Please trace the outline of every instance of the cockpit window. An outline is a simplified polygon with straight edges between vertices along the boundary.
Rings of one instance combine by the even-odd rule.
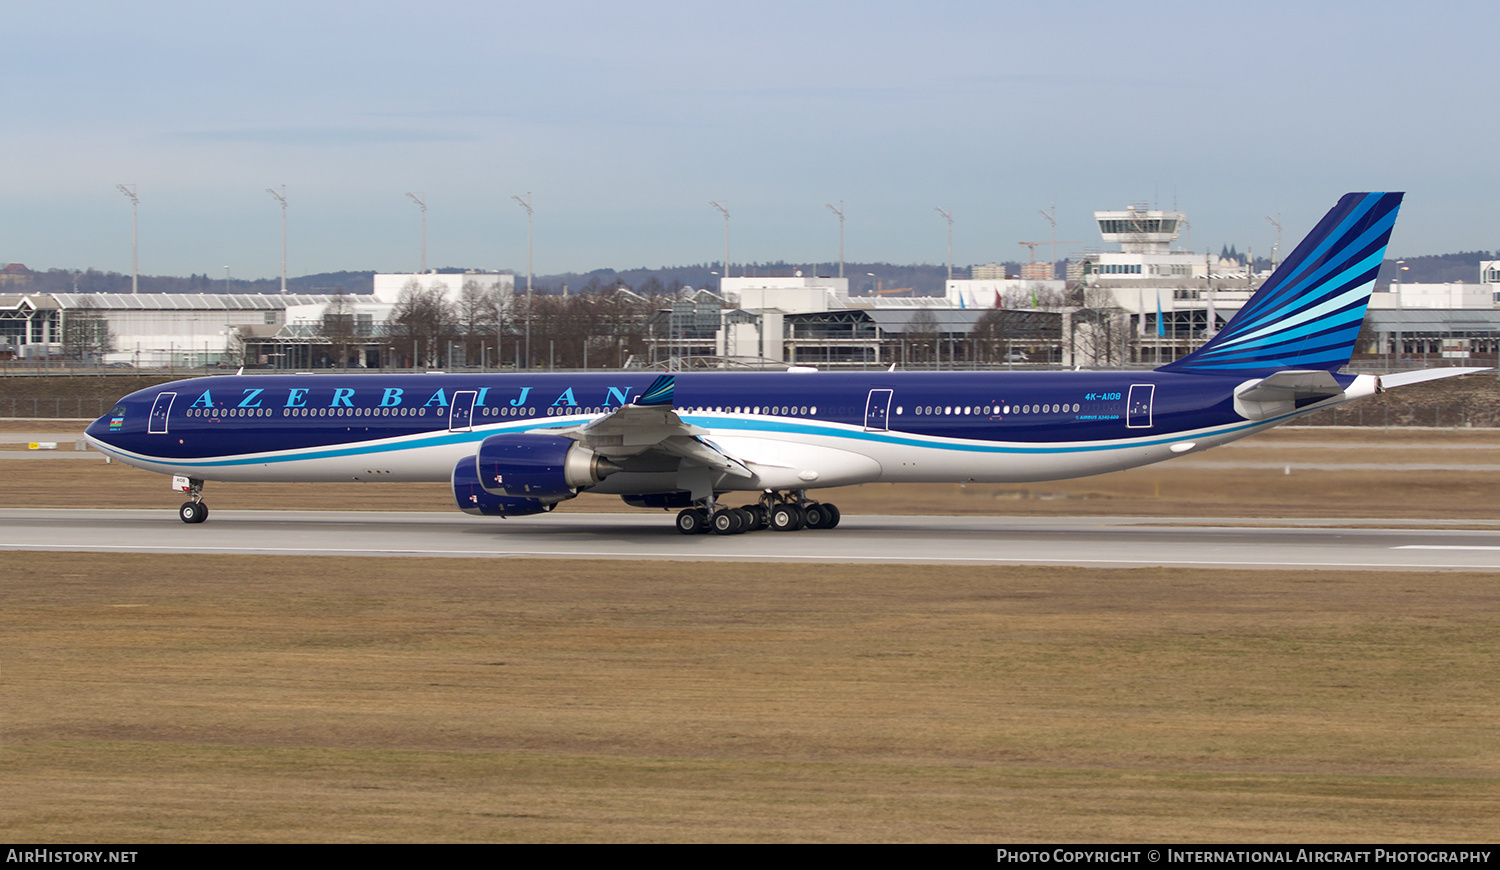
[[[111,409],[109,416],[114,417],[121,417],[125,415],[126,411],[126,406],[123,404],[118,404]]]

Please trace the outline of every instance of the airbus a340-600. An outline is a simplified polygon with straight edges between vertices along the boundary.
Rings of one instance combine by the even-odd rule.
[[[1341,199],[1235,316],[1199,350],[1152,371],[950,372],[602,373],[241,375],[184,380],[132,393],[86,429],[93,446],[119,461],[186,480],[181,520],[198,524],[208,516],[202,493],[204,481],[448,481],[459,509],[502,518],[544,513],[583,492],[619,494],[632,506],[675,509],[680,532],[733,534],[753,529],[833,528],[839,509],[812,497],[818,489],[874,482],[1024,482],[1072,478],[1126,469],[1199,452],[1387,388],[1475,370],[1450,368],[1381,376],[1345,374],[1403,194],[1351,192]]]

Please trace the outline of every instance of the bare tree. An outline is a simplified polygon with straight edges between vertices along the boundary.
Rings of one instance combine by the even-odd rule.
[[[330,355],[337,361],[338,367],[347,369],[350,346],[358,341],[354,304],[345,293],[339,291],[324,308],[320,329],[321,337],[330,345]]]
[[[936,350],[939,337],[939,325],[936,317],[930,309],[922,308],[915,311],[908,321],[906,335],[908,346],[909,361],[915,363],[930,363],[936,361]]]
[[[1112,367],[1124,364],[1124,343],[1129,339],[1129,314],[1116,304],[1114,295],[1107,289],[1085,287],[1081,289],[1076,298],[1080,304],[1070,312],[1069,324],[1074,364],[1095,367]]]
[[[594,324],[590,347],[598,349],[590,359],[606,365],[621,365],[632,357],[644,357],[647,352],[651,317],[656,313],[657,307],[654,300],[645,298],[627,289],[619,288],[594,298]]]
[[[457,321],[452,307],[446,300],[446,287],[438,283],[424,290],[414,278],[402,288],[392,312],[388,327],[388,336],[394,343],[398,354],[414,354],[410,360],[411,365],[436,367],[443,358],[447,346],[459,336]]]
[[[1031,284],[1021,288],[1009,290],[1004,293],[1000,307],[1010,309],[1059,310],[1064,304],[1064,295],[1060,292],[1049,288],[1041,284]]]
[[[1004,361],[1006,355],[1009,351],[1011,341],[1015,338],[1018,326],[1016,313],[1013,309],[995,308],[986,311],[976,322],[970,335],[976,360],[982,363],[992,363]]]
[[[65,311],[62,327],[63,354],[65,358],[82,363],[98,363],[104,354],[114,351],[114,342],[108,328],[108,322],[92,296],[85,296],[77,307]]]
[[[466,359],[470,362],[499,357],[499,339],[505,317],[505,301],[503,292],[498,287],[486,289],[470,278],[463,284],[454,311],[458,330],[462,337]],[[495,355],[488,354],[482,349],[488,347],[492,342],[495,348]]]
[[[245,338],[239,327],[229,325],[223,361],[226,365],[235,366],[241,366],[246,364],[247,347]]]
[[[532,318],[533,338],[541,337],[545,345],[533,345],[536,356],[546,353],[548,362],[560,368],[578,368],[584,365],[584,348],[595,328],[594,297],[581,295],[567,296],[547,296],[534,298]]]

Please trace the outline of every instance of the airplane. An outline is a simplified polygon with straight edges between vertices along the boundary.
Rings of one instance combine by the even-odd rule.
[[[1228,323],[1200,349],[1151,371],[762,373],[490,373],[233,375],[179,381],[131,393],[85,430],[91,445],[115,460],[167,475],[190,497],[179,509],[183,523],[203,523],[209,512],[202,496],[205,481],[447,481],[459,508],[469,514],[507,518],[545,513],[583,492],[616,494],[635,507],[677,510],[676,527],[683,534],[834,528],[840,510],[809,495],[820,489],[875,482],[1009,483],[1067,479],[1122,470],[1196,453],[1382,390],[1486,369],[1446,368],[1379,376],[1340,373],[1352,353],[1403,193],[1347,193]],[[754,494],[742,508],[728,505],[730,494]]]

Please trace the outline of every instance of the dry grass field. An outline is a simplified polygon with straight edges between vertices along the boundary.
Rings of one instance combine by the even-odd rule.
[[[4,739],[0,836],[21,841],[1134,841],[1493,841],[1500,833],[1495,736],[1498,592],[1492,576],[1016,568],[864,568],[460,560],[266,558],[4,553]]]
[[[2,552],[0,836],[39,842],[266,841],[957,841],[1492,842],[1499,836],[1500,586],[1495,575],[1316,572],[718,565],[676,563],[171,556]],[[1027,486],[854,487],[829,496],[847,512],[1145,515],[1164,516],[1490,519],[1500,515],[1493,475],[1484,471],[1222,468],[1198,463],[1442,463],[1500,467],[1500,431],[1287,430],[1176,462],[1098,478]],[[7,506],[176,507],[164,478],[94,459],[0,461]],[[444,485],[209,484],[214,508],[451,509]],[[626,509],[613,497],[570,501],[564,510]],[[57,431],[56,421],[18,427],[10,431]]]

